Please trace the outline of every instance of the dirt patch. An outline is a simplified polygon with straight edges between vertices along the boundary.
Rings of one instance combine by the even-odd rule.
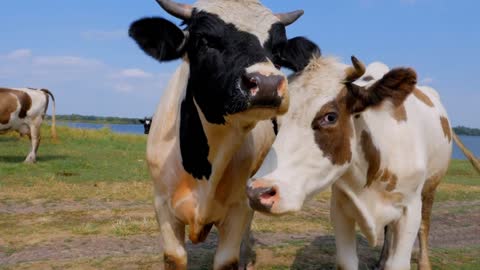
[[[72,201],[63,201],[47,202],[43,200],[36,200],[29,202],[14,202],[8,201],[0,202],[0,214],[39,214],[65,211],[63,212],[84,211],[104,210],[113,209],[124,209],[124,210],[149,207],[153,209],[153,205],[149,203],[145,203],[122,201],[104,201],[94,200]]]
[[[0,241],[0,265],[13,267],[29,263],[68,261],[83,259],[99,260],[103,258],[110,258],[140,256],[157,256],[160,252],[160,246],[158,236],[150,236],[141,234],[127,237],[89,236],[76,236],[48,241],[25,247],[20,250],[13,250],[7,243]],[[258,260],[260,266],[265,263],[284,265],[291,265],[291,269],[334,269],[335,247],[333,236],[328,232],[320,230],[316,232],[296,233],[274,232],[254,232]],[[435,205],[432,221],[431,248],[455,248],[476,247],[480,246],[480,201],[472,202],[454,202],[440,203]],[[105,202],[91,201],[51,203],[38,201],[31,204],[14,204],[4,203],[0,205],[1,213],[16,214],[34,213],[38,214],[59,211],[71,211],[113,209],[128,209],[149,206],[145,203],[125,202]],[[211,265],[216,244],[217,237],[214,231],[205,243],[195,246],[188,242],[189,260],[192,265]],[[371,249],[363,237],[358,238],[360,259],[362,263],[361,270],[371,267],[378,257],[378,249]],[[323,209],[327,205],[326,201],[309,205],[308,210],[316,209],[325,214]],[[322,208],[316,208],[317,204],[321,204]]]

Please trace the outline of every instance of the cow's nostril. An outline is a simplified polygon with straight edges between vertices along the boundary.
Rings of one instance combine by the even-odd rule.
[[[277,192],[275,188],[273,187],[271,188],[265,192],[260,195],[261,199],[269,199],[275,196],[276,196]]]
[[[242,82],[245,88],[245,89],[249,90],[258,88],[259,82],[259,78],[255,77],[257,76],[253,76],[250,74],[246,74],[242,76]]]

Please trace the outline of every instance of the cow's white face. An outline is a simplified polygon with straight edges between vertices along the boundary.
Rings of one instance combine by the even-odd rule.
[[[264,163],[258,172],[248,183],[248,194],[252,208],[256,210],[272,214],[281,214],[300,210],[306,198],[328,187],[335,181],[344,175],[358,155],[356,146],[363,143],[369,143],[368,138],[357,138],[355,133],[357,116],[368,107],[380,104],[384,99],[389,98],[393,102],[402,102],[413,89],[416,81],[416,74],[410,69],[394,69],[370,87],[359,92],[358,87],[351,84],[345,84],[345,70],[343,65],[337,64],[335,60],[316,59],[301,73],[292,79],[289,86],[291,93],[291,106],[288,112],[280,119],[280,130],[276,140]]]
[[[312,73],[309,69],[313,70],[317,68],[311,65],[301,75],[292,78],[289,85],[291,97],[291,105],[288,112],[279,119],[279,132],[275,141],[262,166],[249,183],[248,187],[251,204],[254,209],[274,214],[281,214],[300,210],[305,199],[314,193],[329,186],[336,179],[343,174],[348,167],[351,157],[350,153],[351,125],[349,115],[342,115],[340,94],[345,87],[342,82],[345,77],[345,65],[334,65],[333,68],[322,73],[318,72]],[[331,59],[330,63],[334,64],[336,60]]]

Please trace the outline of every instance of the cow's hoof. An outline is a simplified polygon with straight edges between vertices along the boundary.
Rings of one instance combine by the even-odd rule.
[[[36,159],[28,158],[23,162],[26,164],[32,164],[36,163]]]
[[[242,269],[239,266],[238,262],[234,262],[227,264],[219,268],[218,270],[235,270]]]
[[[183,260],[170,255],[165,254],[164,257],[165,270],[186,270],[187,268],[186,262]]]
[[[245,266],[246,265],[240,266],[239,265],[238,270],[255,270],[255,265],[253,263],[249,263],[249,264]]]

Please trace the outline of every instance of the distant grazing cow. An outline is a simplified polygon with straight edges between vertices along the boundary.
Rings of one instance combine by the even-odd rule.
[[[0,88],[0,133],[3,133],[12,130],[18,131],[21,135],[27,135],[30,139],[32,144],[32,148],[25,161],[25,162],[30,163],[36,162],[36,156],[40,141],[40,128],[48,107],[49,99],[49,95],[52,99],[53,104],[52,123],[52,137],[56,139],[55,122],[55,101],[54,97],[50,91],[46,89],[21,88],[15,89]]]
[[[447,115],[436,91],[431,88],[416,86],[417,78],[415,71],[409,68],[388,69],[385,65],[378,63],[371,66],[366,75],[356,82],[362,86],[352,83],[364,73],[364,66],[353,57],[354,67],[346,67],[333,58],[313,57],[309,65],[301,72],[290,77],[290,108],[287,114],[279,118],[279,133],[261,168],[248,184],[248,194],[251,206],[257,210],[276,215],[300,210],[305,200],[332,185],[331,216],[335,232],[337,251],[337,269],[358,269],[359,263],[357,255],[355,230],[356,224],[372,245],[376,245],[379,235],[385,232],[385,240],[380,269],[410,269],[410,259],[417,233],[420,245],[419,269],[431,269],[428,254],[428,237],[432,207],[436,188],[447,171],[451,155],[453,134]]]
[[[144,125],[144,134],[149,134],[152,121],[152,118],[145,117],[144,119],[140,119],[139,122]]]
[[[148,55],[162,62],[177,59],[183,60],[170,82],[155,114],[148,139],[147,150],[148,165],[154,182],[155,207],[160,230],[166,269],[187,269],[187,256],[184,243],[185,225],[189,225],[189,237],[193,243],[203,242],[214,224],[218,229],[219,239],[214,261],[214,269],[237,269],[238,265],[247,266],[248,240],[241,250],[242,236],[249,240],[249,227],[253,214],[248,205],[245,188],[247,180],[259,166],[262,159],[273,142],[274,134],[272,122],[268,120],[287,111],[289,101],[286,76],[277,69],[282,65],[295,69],[304,67],[308,62],[303,51],[310,48],[303,46],[304,38],[286,39],[285,27],[299,18],[304,13],[300,11],[283,14],[274,14],[257,0],[200,0],[192,6],[166,1],[156,0],[168,13],[184,20],[185,28],[181,29],[163,18],[147,18],[134,22],[130,29],[130,35]]]

